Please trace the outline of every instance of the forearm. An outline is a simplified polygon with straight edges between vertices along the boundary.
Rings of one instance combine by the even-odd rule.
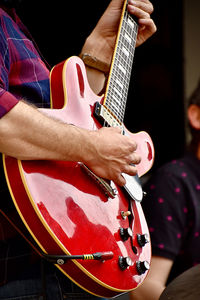
[[[142,288],[139,287],[134,291],[130,293],[130,300],[159,300],[159,298],[165,287],[158,282],[152,281],[147,281],[149,282],[144,282],[145,286],[146,287],[141,286]]]
[[[0,120],[0,150],[1,152],[19,159],[33,159],[72,160],[78,161],[84,157],[83,153],[84,149],[84,141],[87,141],[88,137],[89,131],[72,126],[53,119],[45,115],[36,109],[20,101],[15,107]]]
[[[109,66],[111,65],[115,44],[118,28],[119,21],[119,17],[121,14],[121,8],[115,16],[115,11],[110,11],[110,9],[107,9],[99,21],[94,29],[88,37],[85,42],[81,50],[81,54],[88,54],[99,61],[100,61]],[[101,72],[93,68],[87,68],[87,73],[88,79],[90,86],[97,95],[103,88],[105,84],[106,77],[108,74],[108,71],[106,75],[105,72]],[[114,15],[114,23],[110,25],[110,17]],[[124,2],[121,0],[117,0],[122,3]],[[113,5],[110,4],[109,7]]]
[[[111,62],[113,54],[113,52],[115,44],[114,43],[112,48],[105,38],[99,34],[97,30],[93,30],[93,32],[89,35],[84,44],[81,51],[83,53],[87,53],[91,55],[108,64],[108,66]]]
[[[105,41],[101,39],[95,38],[95,34],[92,33],[88,38],[85,43],[81,51],[81,54],[89,54],[94,60],[97,59],[110,66],[111,63],[112,51],[104,51]],[[97,94],[99,94],[103,89],[105,85],[106,81],[107,74],[103,71],[97,70],[96,68],[90,67],[89,68],[86,64],[87,75],[90,86],[93,91]],[[102,42],[99,41],[101,40]]]
[[[111,64],[114,49],[115,47],[118,30],[122,14],[122,7],[127,4],[122,0],[114,0],[110,1],[109,5],[93,30],[86,40],[81,53],[87,53],[95,57],[109,65]],[[146,40],[156,32],[156,26],[150,16],[153,11],[153,7],[151,3],[147,0],[135,1],[129,0],[128,3],[127,8],[130,14],[134,15],[137,20],[139,25],[137,38],[136,42],[136,46],[138,46],[145,42]]]
[[[86,67],[88,81],[91,89],[92,89],[95,94],[99,95],[101,94],[104,87],[106,83],[106,78],[103,72],[97,70],[89,67]]]
[[[124,172],[132,176],[136,174],[137,170],[134,165],[140,163],[140,156],[135,152],[136,148],[136,143],[130,138],[121,134],[120,128],[102,128],[98,130],[89,130],[70,125],[45,115],[46,109],[42,113],[37,109],[32,107],[20,101],[14,108],[7,113],[4,117],[0,119],[0,151],[5,154],[23,160],[53,160],[80,161],[86,165],[98,176],[115,181],[119,185],[125,185],[125,179],[121,174]]]
[[[156,256],[152,256],[151,265],[151,267],[149,273],[143,283],[135,290],[130,293],[130,300],[159,300],[159,298],[161,294],[165,288],[168,276],[169,276],[170,271],[173,264],[173,261],[167,258],[163,257]]]

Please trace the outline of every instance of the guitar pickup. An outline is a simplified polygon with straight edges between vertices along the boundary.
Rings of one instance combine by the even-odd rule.
[[[102,105],[98,102],[95,103],[94,115],[99,122],[100,122],[102,126],[107,127],[105,126],[114,127],[120,127],[123,131],[123,124],[109,111],[106,107]]]

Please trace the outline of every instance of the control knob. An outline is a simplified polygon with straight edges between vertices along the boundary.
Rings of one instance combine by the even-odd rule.
[[[137,238],[138,244],[142,247],[146,246],[144,245],[150,242],[149,237],[149,235],[147,234],[137,234]]]
[[[139,274],[140,275],[144,274],[144,273],[150,269],[150,263],[149,265],[148,261],[137,261],[136,263],[136,267]]]
[[[128,267],[133,266],[133,262],[130,257],[125,257],[119,256],[119,260],[118,260],[120,268],[123,270],[127,269]]]
[[[120,235],[123,241],[129,240],[128,239],[130,236],[131,238],[133,234],[131,228],[129,227],[127,228],[120,228],[119,231],[120,231]]]

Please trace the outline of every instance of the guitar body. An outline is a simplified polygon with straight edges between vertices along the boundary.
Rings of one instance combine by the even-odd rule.
[[[92,294],[108,298],[133,290],[143,282],[148,272],[139,275],[136,262],[141,261],[151,261],[151,248],[149,242],[142,248],[138,243],[137,234],[148,234],[148,228],[139,202],[132,199],[124,189],[112,184],[117,191],[116,197],[109,197],[102,188],[87,172],[79,162],[47,161],[22,161],[3,155],[5,173],[10,192],[16,208],[26,227],[43,252],[56,255],[70,255],[112,251],[114,257],[104,261],[98,260],[68,260],[64,265],[56,265],[64,274],[81,287]],[[51,74],[51,91],[52,109],[46,109],[44,112],[67,123],[93,130],[99,129],[101,126],[93,114],[95,101],[103,102],[103,98],[95,95],[91,90],[88,83],[84,63],[77,57],[73,57],[53,68]],[[152,161],[149,157],[149,147],[145,146],[153,144],[146,133],[133,134],[126,132],[140,143],[138,149],[143,157],[140,167],[140,176],[151,167]],[[122,271],[118,261],[120,256],[131,258],[133,265]],[[121,238],[119,228],[132,228],[133,236],[125,241]],[[123,219],[121,213],[131,211],[131,216]]]

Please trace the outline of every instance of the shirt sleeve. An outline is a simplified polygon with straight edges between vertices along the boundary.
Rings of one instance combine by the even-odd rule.
[[[184,188],[180,175],[180,178],[165,167],[157,171],[144,188],[148,195],[143,200],[142,205],[143,209],[149,229],[151,238],[152,252],[153,255],[164,257],[173,260],[180,253],[182,245],[183,245],[185,236],[185,228],[187,221],[187,210],[188,210],[186,201]]]
[[[15,106],[19,101],[10,93],[6,91],[4,91],[0,97],[0,118],[1,118]]]
[[[11,66],[9,51],[8,41],[6,37],[6,32],[3,20],[4,19],[0,18],[0,118],[2,117],[15,106],[18,102],[17,98],[12,95],[9,91],[9,80],[10,64]]]

